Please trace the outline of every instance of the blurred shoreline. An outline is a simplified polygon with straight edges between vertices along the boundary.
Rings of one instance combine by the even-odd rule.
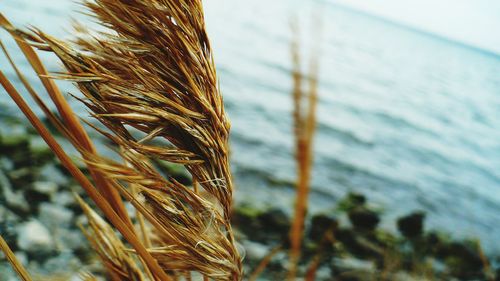
[[[438,280],[447,280],[452,277],[461,280],[476,278],[482,280],[494,275],[500,260],[498,253],[488,257],[488,269],[484,264],[481,242],[475,238],[460,240],[439,228],[429,228],[426,224],[426,214],[415,210],[410,210],[404,215],[392,221],[382,206],[375,204],[363,194],[350,193],[336,203],[332,201],[320,207],[316,206],[313,196],[306,223],[305,242],[302,250],[303,258],[298,270],[302,276],[308,269],[310,260],[320,253],[321,262],[316,274],[316,280],[330,280],[335,277],[339,280],[371,280],[385,276],[395,280],[409,280],[410,276],[432,276]],[[84,192],[60,164],[43,141],[23,119],[1,116],[0,121],[0,214],[0,234],[5,238],[20,260],[34,276],[74,280],[83,269],[103,277],[102,269],[96,262],[97,257],[77,226],[87,223],[81,209],[71,193],[75,192],[85,197]],[[274,204],[248,197],[237,195],[233,218],[237,239],[245,251],[244,268],[248,274],[278,245],[283,249],[270,259],[270,263],[259,280],[281,280],[286,272],[288,260],[286,256],[292,204],[278,203],[280,197],[273,197]],[[184,184],[191,184],[191,177],[182,167],[156,161],[161,172]],[[1,281],[15,280],[14,274],[8,263],[2,261],[0,265]],[[286,189],[294,183],[274,181],[273,188]],[[392,225],[399,230],[393,231],[384,228],[384,223]],[[99,136],[93,136],[97,143],[103,142]],[[65,143],[62,137],[55,135],[60,142]],[[253,185],[239,187],[253,189]],[[136,213],[130,212],[132,219]]]

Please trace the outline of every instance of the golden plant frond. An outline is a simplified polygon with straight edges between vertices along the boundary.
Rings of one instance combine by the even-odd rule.
[[[118,281],[126,280],[135,281],[141,281],[146,280],[140,270],[133,258],[122,242],[116,235],[112,227],[107,223],[80,198],[77,195],[76,197],[87,218],[89,226],[87,228],[80,226],[84,234],[87,238],[93,248],[99,256],[111,280]]]
[[[106,30],[94,33],[81,26],[76,27],[80,35],[72,42],[61,41],[35,29],[25,33],[5,23],[0,22],[28,50],[33,46],[41,50],[50,51],[57,55],[67,70],[63,73],[55,74],[39,73],[49,85],[57,89],[51,79],[56,78],[73,81],[85,97],[79,99],[90,109],[92,115],[104,125],[105,129],[94,127],[118,146],[123,163],[103,158],[81,141],[79,135],[72,133],[76,129],[61,121],[61,127],[68,132],[67,136],[82,155],[91,172],[96,171],[100,177],[94,179],[99,186],[98,178],[103,178],[107,186],[130,201],[151,226],[151,235],[142,235],[153,240],[145,246],[140,243],[134,227],[126,223],[127,216],[122,216],[108,196],[102,198],[94,190],[94,186],[68,158],[26,104],[19,105],[64,164],[81,184],[115,227],[133,248],[129,253],[137,253],[157,280],[170,280],[165,271],[182,274],[187,271],[198,271],[207,277],[219,280],[238,280],[242,278],[241,259],[235,245],[230,222],[230,215],[233,185],[229,165],[229,152],[228,141],[230,125],[225,113],[217,79],[212,53],[204,25],[202,3],[198,0],[97,0],[84,2],[90,12]],[[152,163],[156,158],[184,165],[204,191],[199,193],[196,187],[189,187],[163,177]],[[4,86],[14,99],[23,102],[5,80]],[[95,242],[106,233],[94,229],[90,239]],[[100,252],[108,254],[110,250],[99,243]],[[54,103],[59,102],[59,95],[54,95]],[[138,201],[137,190],[143,199]]]

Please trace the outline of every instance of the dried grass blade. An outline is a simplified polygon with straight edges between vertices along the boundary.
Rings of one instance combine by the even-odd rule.
[[[4,239],[0,234],[0,249],[5,255],[7,259],[14,269],[22,281],[31,281],[32,279],[27,271],[24,267],[19,261],[8,245]]]
[[[258,265],[250,275],[248,279],[248,281],[255,281],[266,268],[269,264],[274,256],[279,253],[282,249],[281,245],[274,247],[261,261]]]
[[[0,40],[0,46],[2,50],[19,79],[22,83],[31,96],[49,119],[51,123],[55,125],[59,132],[64,135],[68,134],[67,130],[60,120],[50,110],[43,100],[39,96],[24,76],[20,71],[12,59],[12,58],[2,42]]]
[[[111,279],[115,281],[129,280],[132,281],[144,281],[146,280],[144,276],[137,265],[135,260],[130,255],[121,241],[116,235],[111,227],[77,195],[74,195],[84,212],[88,220],[89,227],[86,230],[82,225],[80,227],[90,243],[101,259]]]
[[[327,243],[333,244],[335,242],[335,238],[334,233],[335,227],[330,227],[332,228],[327,229],[322,238],[320,243],[319,244],[315,254],[306,272],[305,279],[305,281],[314,281],[316,278],[316,273],[319,267],[322,258],[325,253],[325,247]]]

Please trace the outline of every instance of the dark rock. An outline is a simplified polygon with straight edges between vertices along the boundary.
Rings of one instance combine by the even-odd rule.
[[[461,280],[484,280],[484,263],[481,257],[481,252],[478,243],[473,241],[462,241],[464,242],[454,241],[445,235],[431,231],[425,238],[428,255],[432,256],[445,265],[446,270],[450,275],[458,278]]]
[[[372,276],[367,273],[368,272],[364,272],[350,271],[352,272],[347,272],[343,274],[338,276],[336,280],[343,281],[359,281],[372,280],[372,277],[366,277],[368,276]]]
[[[436,255],[444,261],[453,276],[463,279],[467,279],[482,278],[484,274],[483,269],[484,265],[479,252],[478,249],[465,243],[452,242],[444,245],[441,245],[437,251]]]
[[[29,148],[29,139],[27,134],[14,134],[12,135],[3,135],[0,142],[0,155],[7,157],[13,161],[14,167],[18,168],[20,167],[29,166],[31,162],[31,154]]]
[[[253,240],[255,239],[254,233],[259,232],[259,228],[260,226],[257,218],[259,214],[259,210],[247,204],[237,205],[233,212],[232,219],[233,224],[235,224],[238,228],[240,230],[248,236]]]
[[[35,173],[34,168],[31,167],[27,165],[26,166],[20,167],[7,173],[7,175],[13,187],[17,190],[30,190],[33,182],[35,179]]]
[[[46,127],[52,134],[53,135],[57,136],[61,136],[59,131],[53,122],[49,121],[51,120],[45,116],[44,115],[41,119],[41,120]],[[52,113],[56,115],[58,114],[57,111],[53,110]],[[34,131],[32,133],[37,135],[38,137],[38,133],[35,131]]]
[[[39,205],[43,202],[51,201],[50,200],[50,195],[34,190],[30,190],[32,191],[27,191],[23,194],[27,202],[29,202],[31,210],[37,210]]]
[[[425,214],[422,212],[416,212],[400,218],[397,221],[397,225],[398,229],[402,234],[404,236],[408,238],[412,238],[417,237],[422,235],[424,230],[424,222]]]
[[[35,136],[30,138],[29,143],[31,154],[33,161],[32,165],[35,166],[41,166],[46,163],[54,159],[54,154],[52,151],[45,142],[40,136]]]
[[[348,216],[351,223],[355,229],[363,231],[372,231],[376,228],[380,221],[379,215],[375,212],[366,208],[362,207],[357,207],[348,212]]]
[[[434,247],[439,244],[441,240],[438,233],[434,232],[430,232],[430,233],[426,235],[426,241],[428,246],[433,247]]]
[[[379,260],[382,259],[384,253],[384,249],[369,239],[364,235],[360,234],[355,231],[351,229],[339,229],[335,234],[336,239],[341,242],[343,247],[350,253],[355,256],[362,259],[375,259]]]
[[[352,193],[348,193],[346,197],[341,200],[338,204],[338,208],[339,210],[348,212],[358,207],[360,207],[365,206],[366,202],[366,197],[363,195],[358,193],[350,192]]]
[[[262,227],[262,231],[265,232],[269,240],[278,240],[282,241],[287,240],[290,227],[291,227],[290,218],[283,210],[279,209],[271,209],[262,213],[258,216],[258,220]]]
[[[310,239],[319,243],[322,239],[327,231],[332,230],[334,231],[337,227],[338,226],[338,222],[336,218],[332,216],[325,214],[317,214],[313,216],[311,220],[311,224],[309,232],[309,237]]]
[[[284,211],[280,209],[261,210],[246,204],[242,204],[235,209],[233,213],[233,222],[237,227],[241,231],[252,241],[279,243],[287,240],[288,234],[290,227],[290,219]]]
[[[95,261],[95,252],[84,246],[85,244],[82,242],[82,246],[74,249],[72,251],[75,256],[83,263],[81,264],[87,264],[91,263]]]

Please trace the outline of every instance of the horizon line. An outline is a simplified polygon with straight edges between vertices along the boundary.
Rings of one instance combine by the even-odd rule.
[[[402,29],[437,39],[448,43],[452,43],[471,50],[490,56],[500,59],[500,50],[495,50],[487,48],[470,43],[442,34],[421,28],[411,24],[402,22],[395,19],[393,19],[359,8],[330,0],[315,0],[317,1],[325,3],[350,12],[358,14],[389,24],[393,25]]]

